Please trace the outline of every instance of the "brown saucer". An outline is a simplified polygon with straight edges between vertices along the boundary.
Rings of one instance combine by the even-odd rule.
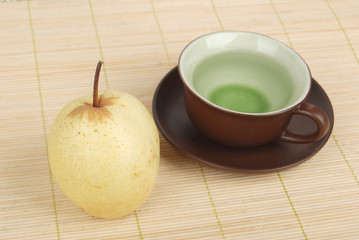
[[[333,109],[330,101],[325,92],[317,82],[313,79],[311,91],[307,101],[321,108],[328,116],[330,120],[330,128],[327,134],[320,140],[316,142],[307,144],[297,144],[281,142],[277,141],[263,146],[250,148],[234,148],[225,146],[212,141],[207,138],[193,126],[187,115],[184,104],[183,86],[179,76],[177,67],[175,67],[165,76],[159,84],[153,98],[153,113],[155,121],[162,135],[172,144],[187,155],[205,164],[222,169],[245,172],[265,172],[283,169],[302,163],[313,156],[324,146],[331,134],[334,121]],[[307,133],[314,132],[316,128],[315,124],[310,120],[304,117],[295,115],[291,121],[289,128],[292,131],[298,133]]]

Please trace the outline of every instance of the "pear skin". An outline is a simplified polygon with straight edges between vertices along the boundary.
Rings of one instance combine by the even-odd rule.
[[[94,95],[86,96],[72,101],[65,106],[60,112],[53,123],[49,137],[48,146],[48,154],[51,171],[57,183],[68,198],[74,203],[88,213],[94,216],[104,218],[118,218],[128,214],[140,207],[148,197],[155,184],[159,167],[160,151],[159,137],[157,129],[152,117],[144,105],[132,95],[119,91],[107,90],[98,92],[97,107],[93,106]]]

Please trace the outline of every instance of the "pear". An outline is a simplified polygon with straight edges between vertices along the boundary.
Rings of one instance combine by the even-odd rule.
[[[86,212],[94,216],[104,218],[119,218],[132,212],[141,206],[148,197],[155,184],[159,166],[160,149],[158,131],[152,117],[144,105],[134,97],[124,92],[110,90],[98,91],[98,83],[102,62],[100,61],[97,66],[93,94],[69,102],[58,114],[52,125],[48,143],[48,153],[50,169],[58,185],[69,199]]]

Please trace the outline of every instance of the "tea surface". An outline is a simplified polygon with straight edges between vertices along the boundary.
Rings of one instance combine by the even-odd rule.
[[[276,60],[275,57],[271,57],[262,53],[257,53],[245,51],[229,51],[210,56],[202,60],[195,69],[193,73],[193,85],[195,90],[202,96],[213,103],[225,108],[235,111],[253,113],[262,113],[276,111],[290,104],[291,97],[295,91],[288,69]]]
[[[224,85],[217,88],[212,91],[209,96],[209,101],[217,105],[227,109],[239,112],[254,113],[261,113],[269,111],[269,102],[263,93],[252,87],[243,85],[235,84],[227,84],[229,85]]]

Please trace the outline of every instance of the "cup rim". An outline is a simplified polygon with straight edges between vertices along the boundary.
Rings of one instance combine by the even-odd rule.
[[[243,115],[256,117],[261,116],[270,116],[280,114],[291,110],[299,107],[308,97],[312,87],[312,75],[310,69],[308,65],[305,61],[296,51],[286,44],[278,40],[263,34],[258,33],[249,31],[229,30],[219,31],[211,32],[204,34],[190,41],[183,49],[180,54],[178,62],[178,71],[182,82],[189,91],[210,106],[216,109],[230,114],[239,115]],[[308,90],[306,94],[302,98],[298,99],[295,103],[288,106],[279,110],[261,113],[253,113],[241,112],[228,109],[224,108],[213,103],[203,97],[195,91],[185,79],[184,75],[182,73],[182,65],[181,65],[184,53],[185,53],[186,49],[199,39],[206,37],[210,35],[225,33],[231,33],[229,32],[240,33],[244,33],[254,35],[267,38],[283,46],[294,53],[300,60],[304,63],[309,75],[310,80]]]

